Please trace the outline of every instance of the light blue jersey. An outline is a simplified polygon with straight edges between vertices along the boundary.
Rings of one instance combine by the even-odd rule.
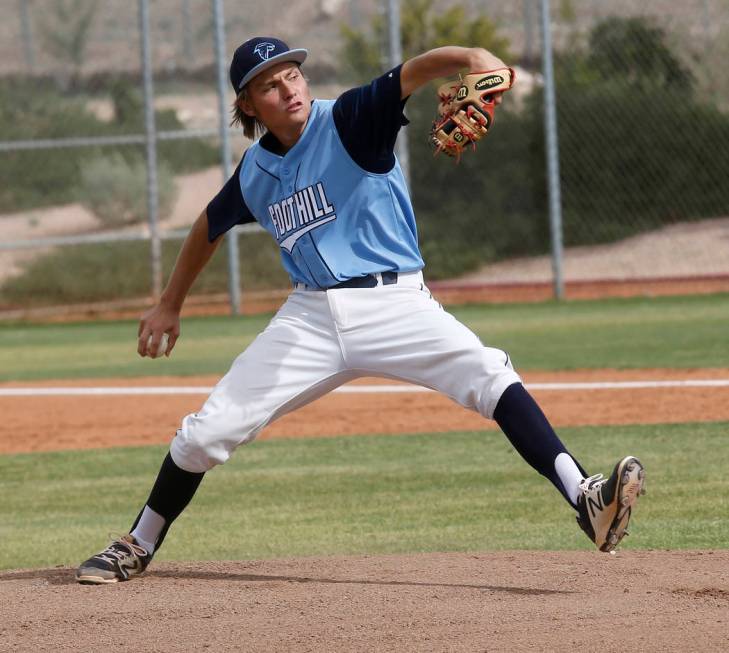
[[[332,112],[334,101],[317,101],[313,103],[307,126],[299,141],[282,157],[267,150],[257,142],[247,152],[239,173],[242,195],[253,216],[278,241],[284,266],[293,281],[324,288],[351,278],[384,271],[404,272],[422,269],[423,262],[418,249],[415,219],[403,174],[397,162],[389,173],[378,174],[365,171],[355,163],[345,149],[335,127]]]

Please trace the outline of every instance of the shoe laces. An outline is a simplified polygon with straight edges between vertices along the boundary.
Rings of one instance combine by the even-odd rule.
[[[579,485],[579,489],[585,494],[595,490],[602,486],[605,482],[604,475],[601,473],[585,478]]]
[[[119,561],[129,556],[130,553],[138,558],[142,558],[148,555],[146,550],[142,547],[122,537],[118,537],[113,539],[112,543],[102,552],[95,556],[97,558],[113,564],[115,561]]]

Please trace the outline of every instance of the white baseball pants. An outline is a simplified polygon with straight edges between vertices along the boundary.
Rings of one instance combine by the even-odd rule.
[[[503,350],[483,346],[476,335],[447,312],[431,297],[420,272],[400,274],[395,285],[322,291],[295,289],[267,327],[233,363],[227,374],[220,380],[199,412],[186,416],[171,445],[171,455],[176,465],[189,472],[204,472],[225,461],[238,446],[252,441],[264,427],[278,418],[320,397],[344,383],[362,376],[386,377],[421,385],[441,392],[463,406],[491,419],[499,398],[508,386],[521,381]]]

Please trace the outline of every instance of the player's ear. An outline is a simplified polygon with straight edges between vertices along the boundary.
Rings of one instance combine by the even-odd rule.
[[[236,103],[240,110],[246,115],[250,117],[255,117],[255,110],[251,102],[247,92],[243,91],[245,92],[240,93],[236,101]]]

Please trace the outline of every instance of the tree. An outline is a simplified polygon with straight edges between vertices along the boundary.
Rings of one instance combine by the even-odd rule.
[[[690,72],[685,68],[667,45],[665,31],[650,24],[643,18],[631,18],[613,17],[598,23],[590,34],[588,64],[604,82],[614,80],[643,88],[656,87],[688,93],[692,91],[694,81]]]
[[[496,24],[482,14],[470,19],[463,5],[456,4],[444,11],[433,10],[434,0],[403,0],[401,15],[401,35],[403,58],[407,59],[432,48],[455,44],[467,47],[482,46],[503,59],[509,59],[508,39],[498,36]],[[377,15],[371,20],[369,34],[343,25],[341,29],[344,43],[342,53],[349,77],[357,83],[363,83],[380,74],[385,66],[383,54],[386,50],[387,26],[382,16]]]
[[[43,42],[49,53],[62,62],[69,64],[72,70],[69,82],[71,86],[75,86],[78,82],[84,61],[92,23],[98,7],[98,0],[54,0],[43,14],[44,18],[41,24],[44,37]]]

